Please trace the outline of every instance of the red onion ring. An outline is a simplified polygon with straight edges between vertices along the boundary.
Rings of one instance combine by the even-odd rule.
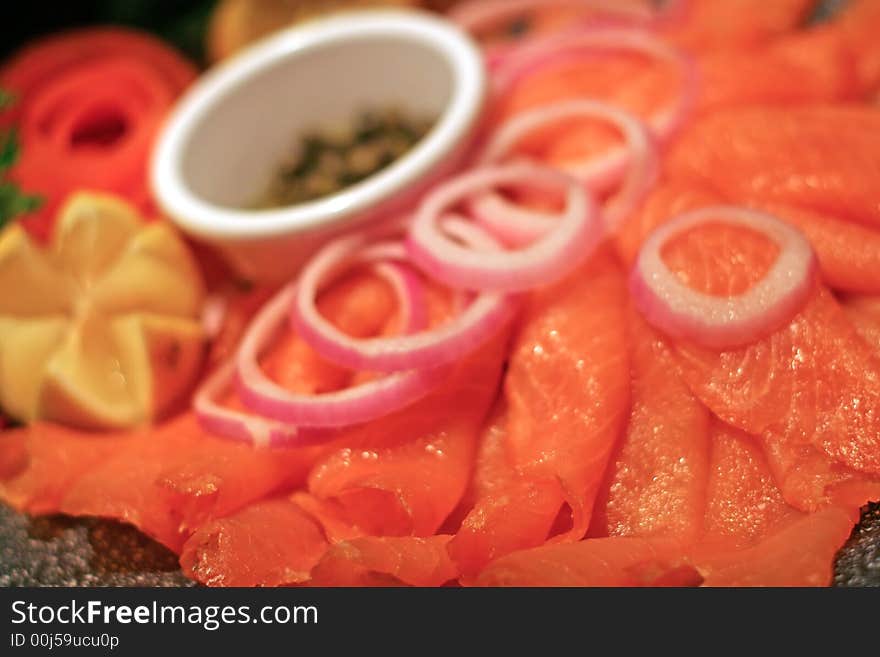
[[[592,160],[578,172],[563,170],[579,179],[595,194],[623,180],[622,188],[603,208],[602,213],[606,229],[613,231],[621,220],[640,204],[656,180],[659,172],[659,157],[651,135],[643,122],[631,114],[606,103],[589,100],[574,100],[542,107],[517,115],[501,126],[486,145],[481,157],[483,164],[499,161],[511,151],[523,137],[546,125],[573,118],[596,118],[610,123],[620,131],[626,140],[628,150],[617,148]],[[556,217],[552,214],[528,210],[511,203],[500,194],[493,191],[475,198],[468,207],[475,219],[512,247],[530,243],[552,229]]]
[[[528,163],[515,163],[497,167],[486,167],[463,174],[437,187],[424,199],[411,224],[407,247],[412,261],[433,278],[457,289],[503,292],[517,292],[556,281],[571,271],[595,250],[602,236],[601,227],[594,199],[577,181],[552,169]],[[471,249],[452,241],[441,228],[439,219],[454,205],[488,189],[511,184],[562,188],[566,193],[566,209],[549,232],[529,246],[519,251],[488,252]]]
[[[408,258],[404,244],[385,244],[370,248],[365,236],[355,235],[334,241],[319,252],[306,266],[301,273],[291,314],[292,324],[300,336],[328,360],[353,369],[387,372],[434,367],[455,361],[480,346],[509,320],[515,307],[511,299],[499,293],[481,293],[461,310],[460,314],[449,322],[428,331],[413,334],[427,323],[411,328],[405,336],[359,339],[346,335],[323,317],[317,309],[316,300],[319,289],[335,275],[365,257],[369,258],[378,252],[383,257],[400,261]],[[452,219],[446,233],[452,233],[471,248],[501,250],[487,234],[477,235],[473,229],[480,230],[475,226]],[[412,285],[404,281],[401,285]]]
[[[732,206],[704,208],[680,215],[655,230],[643,244],[630,277],[630,288],[637,307],[651,324],[673,336],[690,340],[710,348],[723,349],[746,344],[784,324],[798,311],[810,293],[816,267],[816,261],[811,245],[799,231],[771,215]],[[699,292],[687,286],[666,266],[661,254],[663,246],[673,237],[700,225],[718,222],[747,228],[765,235],[780,247],[779,257],[761,281],[738,297],[718,297]]]
[[[575,33],[534,40],[523,45],[507,57],[495,75],[496,96],[503,95],[515,84],[543,69],[569,59],[576,53],[602,51],[621,51],[634,52],[671,64],[679,70],[681,78],[680,93],[669,106],[651,116],[647,121],[658,141],[665,143],[679,131],[694,107],[698,91],[698,68],[694,60],[656,36],[644,30],[622,27],[603,27]]]
[[[474,33],[495,27],[526,12],[543,10],[549,8],[566,8],[602,11],[634,22],[647,23],[659,15],[648,3],[643,1],[609,0],[473,0],[456,5],[448,14],[448,18],[467,31]]]
[[[405,371],[339,391],[317,395],[302,395],[293,393],[278,385],[264,374],[258,360],[260,353],[287,317],[296,294],[296,282],[283,289],[258,313],[245,335],[237,354],[238,390],[240,399],[249,410],[274,420],[309,427],[342,427],[369,421],[404,407],[427,394],[443,380],[444,370],[435,368]]]
[[[233,384],[236,362],[229,362],[219,368],[200,387],[194,398],[194,409],[201,424],[205,430],[222,437],[252,444],[258,447],[280,447],[301,446],[323,442],[333,437],[332,430],[309,427],[302,427],[223,407],[214,400]],[[405,332],[421,330],[427,323],[426,305],[420,281],[410,272],[401,267],[383,262],[372,264],[372,269],[394,287],[400,302]],[[369,262],[375,257],[382,257],[384,244],[377,244],[372,253],[362,254],[359,260]],[[403,252],[402,245],[397,245],[399,253]]]
[[[313,430],[303,430],[293,425],[283,423],[224,407],[216,402],[217,398],[234,383],[235,363],[231,361],[221,366],[206,379],[196,392],[193,402],[193,408],[200,424],[205,431],[220,437],[250,444],[258,448],[303,446],[328,439],[326,433]]]

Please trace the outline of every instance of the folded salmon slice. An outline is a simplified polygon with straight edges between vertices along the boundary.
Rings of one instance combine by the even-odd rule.
[[[679,93],[680,73],[671,65],[655,62],[639,56],[614,53],[598,53],[593,55],[576,54],[529,76],[504,96],[501,106],[493,109],[500,121],[529,110],[556,103],[586,98],[610,103],[647,120],[659,108],[667,106]],[[584,160],[622,142],[619,133],[605,122],[589,119],[574,119],[555,124],[533,132],[521,140],[518,146],[520,151],[557,166]]]
[[[684,378],[695,395],[723,420],[751,434],[761,436],[783,492],[790,504],[809,509],[828,501],[819,478],[814,477],[816,496],[791,486],[788,478],[798,472],[818,474],[813,468],[823,462],[830,471],[841,469],[845,479],[855,478],[873,482],[871,475],[880,471],[880,418],[877,411],[880,400],[880,361],[858,335],[835,299],[819,284],[804,308],[785,326],[745,347],[720,352],[681,342],[675,347]],[[771,264],[778,248],[765,237],[743,229],[710,224],[691,231],[669,243],[663,253],[668,265],[696,290],[715,295],[738,294],[755,282]],[[807,455],[813,462],[810,468],[799,470]]]
[[[259,501],[223,518],[216,519],[202,525],[184,544],[180,559],[182,569],[187,576],[207,586],[277,586],[299,584],[308,581],[311,570],[318,562],[327,549],[328,544],[318,524],[296,504],[285,498],[272,498]]]
[[[706,113],[720,109],[751,104],[784,105],[852,100],[858,100],[863,93],[856,67],[856,59],[840,31],[827,29],[813,29],[805,31],[794,32],[755,47],[740,46],[707,51],[698,58],[701,74],[698,113]]]
[[[36,423],[28,427],[3,431],[0,435],[0,463],[4,464],[0,472],[0,498],[18,510],[33,514],[57,513],[64,497],[74,482],[101,463],[123,452],[139,440],[136,434],[125,433],[105,434],[86,433],[50,423]]]
[[[858,515],[833,506],[791,522],[753,546],[745,549],[726,548],[713,544],[701,544],[689,549],[670,539],[612,538],[588,539],[577,543],[550,545],[512,553],[490,564],[479,576],[477,583],[484,586],[523,586],[580,587],[615,586],[709,586],[713,587],[764,586],[826,586],[831,582],[833,558],[848,537]]]
[[[842,38],[850,47],[856,59],[860,80],[865,93],[871,93],[880,90],[880,41],[876,38],[880,30],[880,4],[874,0],[851,0],[844,5],[842,12],[832,27],[842,33]]]
[[[448,549],[467,583],[491,560],[520,549],[541,545],[555,529],[559,535],[556,540],[576,540],[584,535],[606,464],[623,424],[629,399],[627,349],[623,327],[626,316],[620,269],[608,253],[602,252],[577,273],[556,286],[535,293],[527,308],[512,349],[505,388],[505,399],[482,434],[472,485],[467,494],[468,511]]]
[[[842,306],[862,338],[871,346],[880,351],[880,295],[852,295],[842,299]]]
[[[311,572],[310,586],[403,586],[432,587],[441,586],[455,579],[459,574],[447,552],[447,545],[451,537],[446,534],[426,537],[364,537],[336,544],[328,550]]]
[[[291,487],[303,481],[320,448],[269,450],[224,440],[204,433],[192,413],[187,413],[159,428],[143,434],[126,449],[90,469],[72,483],[57,510],[65,514],[108,517],[131,523],[172,550],[179,551],[185,539],[201,524],[213,518],[221,517],[277,490]]]
[[[369,535],[409,535],[428,536],[435,532],[457,505],[466,488],[481,426],[497,394],[507,343],[507,332],[502,332],[449,373],[437,374],[447,378],[440,387],[426,398],[401,411],[358,427],[342,431],[330,452],[316,463],[308,478],[308,491],[319,500],[333,501],[347,519]]]
[[[304,511],[312,517],[321,527],[328,542],[334,544],[344,541],[348,541],[368,535],[368,531],[357,525],[357,519],[351,517],[346,508],[335,499],[320,499],[303,490],[298,490],[291,495],[291,499]]]
[[[524,111],[552,103],[580,98],[589,98],[608,102],[634,113],[646,117],[670,99],[678,91],[679,73],[674,67],[639,55],[597,50],[593,52],[585,50],[562,57],[557,62],[540,69],[516,84],[502,99],[501,108],[495,108],[502,117],[509,117]],[[620,84],[621,79],[625,79],[627,84]]]
[[[535,479],[525,476],[516,470],[508,453],[507,435],[508,419],[506,404],[501,403],[482,433],[471,484],[462,501],[460,512],[465,517],[457,519],[456,534],[447,548],[463,578],[463,583],[470,583],[486,564],[499,556],[521,549],[543,544],[551,530],[563,501],[562,488],[556,479]]]
[[[718,550],[714,547],[697,547],[690,553],[690,558],[703,578],[703,586],[728,587],[745,587],[749,586],[768,587],[810,587],[827,586],[832,582],[834,556],[846,541],[859,515],[834,506],[803,517],[787,525],[754,546],[743,550]]]
[[[880,397],[880,366],[873,351],[862,342],[839,306],[827,291],[822,290],[790,324],[767,338],[743,348],[717,352],[682,343],[678,350],[686,379],[699,397],[723,419],[752,434],[776,434],[797,445],[814,445],[836,460],[854,469],[870,473],[880,473],[880,440],[876,415]]]
[[[660,337],[632,310],[628,324],[631,344],[632,384],[632,408],[627,429],[611,461],[606,482],[599,497],[590,535],[604,536],[669,537],[685,542],[694,541],[702,531],[709,467],[709,413],[680,378],[674,356]]]
[[[648,539],[625,537],[589,539],[572,543],[548,545],[512,553],[490,564],[479,576],[476,584],[484,586],[541,587],[625,587],[666,585],[671,586],[694,586],[700,583],[699,574],[683,559],[683,546],[671,539]]]
[[[710,427],[711,458],[706,503],[703,541],[707,544],[727,545],[731,548],[749,546],[761,540],[784,523],[800,518],[803,514],[787,504],[775,482],[769,465],[759,442],[754,437],[714,419]]]
[[[778,202],[810,209],[836,217],[880,228],[880,110],[869,106],[833,106],[763,107],[736,108],[713,113],[698,120],[682,136],[668,156],[668,171],[671,177],[701,182],[735,202],[751,201]]]
[[[629,364],[624,326],[627,318],[624,284],[618,264],[603,250],[585,267],[564,282],[535,294],[526,311],[511,353],[505,389],[508,406],[507,441],[511,462],[517,471],[532,481],[557,481],[571,513],[571,528],[559,538],[574,539],[582,537],[589,525],[591,510],[613,447],[624,425],[629,403]]]
[[[620,269],[608,253],[600,252],[585,268],[563,283],[535,295],[526,313],[512,351],[505,388],[508,405],[508,444],[511,461],[518,472],[534,481],[558,480],[572,516],[572,527],[562,538],[580,538],[586,530],[597,491],[611,452],[623,426],[629,402],[629,367],[625,332],[620,329],[626,321],[625,294]]]
[[[880,292],[880,259],[876,255],[880,250],[880,230],[839,219],[827,214],[784,203],[763,201],[750,201],[745,204],[772,215],[799,229],[810,242],[818,259],[824,282],[833,289],[851,292]],[[633,263],[641,245],[654,229],[683,212],[709,206],[732,203],[740,204],[742,199],[726,198],[700,183],[679,180],[661,182],[647,197],[640,208],[623,223],[615,237],[617,250],[625,263]]]
[[[622,222],[615,236],[615,247],[622,261],[629,267],[634,263],[643,242],[655,229],[674,217],[688,211],[719,204],[721,197],[708,186],[690,181],[667,180],[662,181],[654,187],[642,203],[641,207]]]
[[[753,45],[793,30],[806,21],[815,5],[815,0],[775,0],[769,3],[761,0],[719,0],[699,1],[685,3],[683,25],[673,24],[667,32],[668,37],[675,42],[690,49],[710,49],[732,44]]]
[[[756,201],[749,204],[777,217],[800,230],[813,246],[821,270],[824,283],[833,289],[850,292],[880,293],[880,260],[877,256],[880,251],[880,230],[840,219],[826,213],[781,203]]]

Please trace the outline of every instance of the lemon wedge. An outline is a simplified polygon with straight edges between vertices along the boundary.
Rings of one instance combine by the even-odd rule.
[[[145,224],[134,209],[114,196],[79,192],[61,210],[51,244],[45,249],[33,243],[21,227],[13,223],[0,234],[0,407],[20,421],[50,420],[85,429],[117,429],[143,425],[168,412],[186,396],[201,368],[205,341],[199,318],[205,292],[200,272],[187,246],[171,226],[160,222]]]
[[[422,0],[298,0],[294,2],[290,0],[221,0],[215,9],[210,22],[207,44],[210,57],[215,61],[227,58],[254,41],[295,23],[337,11],[383,7],[418,7]]]

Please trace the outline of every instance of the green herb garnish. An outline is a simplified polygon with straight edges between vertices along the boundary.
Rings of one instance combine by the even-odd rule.
[[[408,117],[393,109],[364,111],[350,123],[304,135],[299,144],[298,155],[283,165],[255,206],[259,208],[282,207],[310,201],[330,195],[362,181],[390,165],[409,151],[430,129],[432,121]]]
[[[35,211],[42,205],[43,200],[40,196],[24,193],[17,184],[6,179],[6,174],[18,161],[20,150],[17,130],[14,128],[0,131],[0,228],[17,216]],[[14,95],[0,88],[0,111],[8,109],[14,101]]]

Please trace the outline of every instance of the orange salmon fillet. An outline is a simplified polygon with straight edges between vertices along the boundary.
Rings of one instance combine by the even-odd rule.
[[[628,266],[633,266],[642,244],[652,231],[670,219],[682,213],[719,203],[719,196],[704,185],[700,185],[689,181],[663,180],[653,188],[643,202],[640,208],[629,216],[626,221],[622,222],[615,237],[615,247],[622,261]]]
[[[880,400],[880,360],[860,338],[839,305],[825,288],[818,286],[807,304],[786,326],[745,347],[720,352],[685,343],[678,344],[676,350],[684,378],[696,396],[723,420],[764,440],[779,483],[789,504],[810,510],[827,501],[816,477],[818,497],[790,488],[788,480],[792,464],[808,453],[815,463],[823,451],[830,470],[835,461],[852,478],[871,480],[880,469],[880,421],[876,410]],[[668,265],[695,289],[712,294],[737,294],[752,284],[772,262],[777,247],[754,233],[730,227],[706,225],[670,242],[664,253]]]
[[[690,556],[702,577],[704,586],[723,587],[767,586],[778,587],[807,587],[828,586],[832,579],[832,565],[835,555],[849,537],[859,514],[832,507],[803,517],[768,537],[753,547],[738,551],[719,551],[714,548],[695,548]]]
[[[624,425],[629,402],[629,367],[625,332],[620,329],[626,322],[625,294],[620,269],[608,253],[600,252],[587,266],[562,283],[536,294],[526,311],[511,354],[505,389],[508,406],[508,442],[510,458],[517,471],[534,481],[559,481],[565,501],[572,513],[572,526],[564,535],[573,540],[583,536],[589,524],[592,506],[614,445]]]
[[[811,31],[795,32],[756,47],[734,47],[708,51],[698,58],[701,74],[698,113],[706,113],[720,109],[751,104],[772,105],[785,105],[852,100],[857,100],[863,94],[856,67],[856,59],[840,33],[835,30],[816,29]]]
[[[485,566],[497,557],[519,549],[541,545],[546,539],[556,519],[562,501],[562,490],[557,480],[531,479],[515,470],[508,453],[507,436],[508,413],[504,407],[499,409],[483,431],[470,487],[465,496],[462,511],[465,515],[448,547],[449,553],[467,582]]]
[[[880,295],[853,295],[842,300],[842,306],[859,334],[867,343],[880,353]]]
[[[319,500],[333,500],[343,509],[345,516],[368,535],[411,535],[426,536],[434,533],[457,505],[467,486],[480,429],[497,393],[507,342],[507,333],[498,336],[458,366],[442,386],[424,399],[401,411],[359,427],[341,431],[334,449],[316,463],[308,478],[308,491]]]
[[[126,449],[83,474],[70,486],[57,510],[70,515],[89,515],[113,518],[130,523],[173,550],[179,551],[183,542],[194,529],[210,518],[221,517],[273,492],[303,482],[315,457],[317,448],[272,450],[260,449],[214,437],[202,430],[190,412],[161,427],[144,434]]]
[[[590,535],[598,535],[676,538],[684,542],[695,540],[702,530],[709,466],[709,412],[693,396],[678,374],[675,358],[664,343],[636,312],[632,310],[628,324],[630,330],[632,373],[632,408],[628,426],[609,468],[608,477],[595,512]]]
[[[603,252],[564,282],[535,293],[526,310],[512,349],[505,388],[506,408],[497,413],[483,434],[471,495],[475,500],[448,549],[467,581],[490,561],[515,550],[541,545],[555,528],[560,535],[553,540],[578,539],[584,535],[607,462],[624,421],[629,399],[626,338],[621,328],[626,318],[622,276],[611,255]]]
[[[18,510],[34,514],[56,513],[71,484],[101,463],[124,451],[139,439],[134,435],[121,433],[111,434],[88,434],[58,425],[38,422],[27,427],[3,431],[0,435],[0,463],[7,464],[0,472],[0,498]]]
[[[753,201],[744,203],[772,215],[799,229],[810,242],[816,254],[824,282],[833,289],[852,292],[880,292],[880,258],[876,257],[880,249],[880,230],[839,219],[824,213],[785,203],[766,201]],[[689,181],[677,180],[663,183],[652,191],[641,206],[620,228],[615,238],[618,251],[625,262],[633,264],[642,243],[654,229],[681,213],[701,207],[738,202],[734,199],[727,199],[711,191],[702,184]]]
[[[686,3],[686,13],[683,25],[674,25],[666,33],[672,41],[688,49],[709,49],[732,44],[753,45],[793,30],[805,22],[815,4],[815,0],[774,0],[770,2],[763,0],[694,0]]]
[[[304,583],[309,579],[311,570],[327,549],[327,542],[317,524],[293,502],[283,497],[262,500],[223,518],[213,520],[201,526],[184,544],[180,559],[182,569],[186,575],[207,586],[278,586]]]
[[[753,544],[765,537],[782,523],[803,516],[798,511],[787,505],[775,481],[760,444],[755,438],[717,420],[712,421],[710,432],[711,454],[704,528],[704,541],[710,543],[728,544],[732,547],[741,547]]]
[[[446,534],[427,537],[364,537],[336,544],[327,551],[312,571],[310,586],[400,586],[405,585],[422,587],[441,586],[457,578],[458,572],[447,552],[447,545],[451,537]]]
[[[851,48],[857,63],[858,72],[863,89],[868,93],[880,90],[880,41],[877,37],[880,32],[880,3],[875,0],[850,0],[845,5],[838,19],[831,26],[842,34],[842,38]]]
[[[512,553],[495,561],[482,572],[477,581],[477,585],[488,586],[540,587],[621,587],[649,586],[663,583],[670,573],[679,575],[665,581],[672,585],[697,585],[701,578],[682,558],[683,546],[671,539],[650,539],[613,537],[592,539],[571,543],[548,545]]]
[[[669,154],[667,171],[671,177],[695,181],[714,190],[737,204],[744,201],[776,202],[807,208],[832,216],[880,228],[880,110],[867,106],[838,106],[762,107],[738,108],[717,112],[696,121],[682,136]]]

